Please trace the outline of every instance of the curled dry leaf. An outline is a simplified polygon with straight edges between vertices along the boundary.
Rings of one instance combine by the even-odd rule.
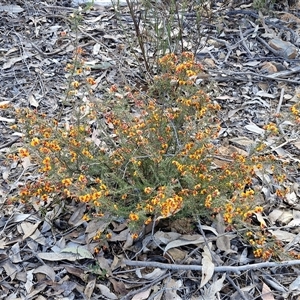
[[[136,271],[136,275],[140,278],[146,279],[149,280],[153,280],[158,278],[166,273],[166,270],[163,270],[159,268],[154,269],[151,273],[143,274],[142,273],[140,268],[137,268]]]
[[[44,274],[49,277],[52,281],[55,281],[55,273],[52,267],[49,266],[45,264],[45,265],[40,266],[33,270],[33,274],[37,274],[40,273]]]
[[[95,286],[96,282],[96,279],[92,279],[94,280],[90,280],[87,284],[84,290],[84,295],[85,295],[87,299],[91,299]]]
[[[169,249],[178,247],[186,245],[198,245],[204,243],[204,238],[200,235],[194,234],[196,235],[181,235],[179,239],[169,242],[165,248],[164,253],[165,254]]]
[[[102,284],[96,284],[96,287],[100,290],[101,294],[109,300],[111,299],[114,300],[118,299],[116,295],[110,291],[110,289],[106,286]]]

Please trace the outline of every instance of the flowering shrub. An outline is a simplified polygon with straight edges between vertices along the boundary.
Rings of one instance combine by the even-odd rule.
[[[111,86],[104,100],[93,98],[92,91],[96,82],[90,75],[89,69],[84,67],[81,51],[77,51],[75,61],[67,65],[69,76],[69,87],[67,101],[73,105],[72,113],[67,119],[49,120],[47,116],[27,108],[17,110],[18,126],[23,133],[25,146],[19,150],[17,155],[10,155],[11,159],[20,159],[28,157],[38,165],[39,178],[33,182],[29,182],[20,189],[20,197],[22,202],[48,202],[56,199],[63,201],[70,199],[88,204],[85,219],[107,216],[114,218],[121,216],[129,219],[133,230],[137,230],[141,224],[148,224],[154,219],[165,218],[179,213],[190,216],[197,215],[211,215],[222,213],[228,228],[238,227],[242,223],[251,225],[253,214],[262,212],[263,208],[257,204],[255,192],[251,187],[255,170],[262,170],[265,163],[269,163],[274,158],[265,156],[249,156],[233,153],[231,157],[218,165],[215,159],[221,156],[216,140],[219,132],[217,112],[220,108],[196,83],[197,75],[202,72],[202,66],[194,61],[192,53],[183,53],[179,56],[168,54],[159,60],[159,70],[148,90],[144,93],[128,87],[122,88]],[[264,246],[265,238],[261,236],[256,240],[249,230],[246,236],[255,248],[260,249]],[[262,256],[262,250],[254,252],[257,257]],[[260,144],[257,151],[263,150]],[[274,132],[273,126],[269,131]]]

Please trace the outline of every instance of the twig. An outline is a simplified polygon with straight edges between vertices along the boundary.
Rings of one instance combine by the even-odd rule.
[[[245,44],[245,39],[242,32],[240,25],[239,27],[239,32],[242,44],[244,47],[249,57],[250,55],[251,59],[253,56],[250,51],[246,43]]]
[[[299,84],[299,80],[294,80],[283,78],[275,77],[274,74],[270,75],[265,75],[249,71],[245,72],[225,72],[227,73],[215,71],[214,72],[222,73],[222,75],[232,76],[231,78],[221,77],[213,77],[213,80],[218,81],[232,80],[245,81],[249,81],[249,79],[241,77],[242,76],[246,76],[248,75],[263,78],[270,79],[268,80],[281,81],[295,84]],[[294,70],[290,70],[291,74],[292,74],[296,71]],[[282,74],[280,75],[286,76],[286,74]],[[275,74],[278,75],[278,73]]]
[[[142,56],[144,60],[144,65],[148,73],[150,74],[152,73],[149,64],[148,55],[147,57],[145,46],[143,41],[142,34],[140,30],[139,23],[136,19],[136,14],[133,8],[133,3],[132,3],[128,0],[126,0],[127,5],[129,10],[129,13],[133,22],[134,26],[134,28],[139,45],[140,51],[141,49]]]
[[[284,267],[296,265],[300,265],[300,260],[292,260],[290,261],[283,261],[278,263],[276,262],[265,262],[248,265],[238,266],[223,266],[215,267],[214,270],[216,272],[224,272],[239,273],[243,271],[253,270],[257,269],[275,267]],[[196,265],[190,265],[168,264],[148,261],[133,261],[124,259],[123,262],[124,264],[129,266],[144,267],[151,267],[164,269],[175,270],[183,270],[190,271],[188,270],[197,271],[202,271],[203,267]]]
[[[282,104],[284,95],[284,88],[281,89],[280,99],[276,110],[276,114],[279,114],[281,109]]]
[[[16,138],[1,145],[0,144],[0,149],[2,149],[10,146],[17,142],[20,138],[21,137],[18,137]]]

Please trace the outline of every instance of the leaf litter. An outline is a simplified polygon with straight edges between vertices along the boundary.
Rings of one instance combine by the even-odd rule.
[[[256,262],[248,246],[236,235],[227,231],[219,215],[212,226],[202,225],[203,235],[199,230],[170,223],[169,228],[155,228],[154,234],[148,233],[134,243],[125,222],[107,220],[86,222],[81,219],[86,207],[77,203],[57,204],[53,201],[46,207],[36,206],[32,209],[22,205],[14,206],[6,203],[7,197],[28,180],[34,179],[34,163],[25,158],[22,163],[2,168],[0,191],[1,200],[0,239],[0,257],[3,274],[0,292],[2,299],[112,299],[217,299],[236,299],[260,297],[264,299],[290,299],[299,295],[299,279],[296,274],[300,271],[297,266],[259,269],[255,271],[245,271],[232,277],[233,284],[225,274],[213,272],[216,266],[243,265]],[[201,24],[211,39],[200,40],[198,56],[207,68],[207,75],[198,82],[211,85],[215,98],[223,107],[222,114],[223,122],[220,137],[223,156],[214,159],[217,168],[234,150],[247,155],[255,145],[259,136],[265,133],[263,127],[271,118],[270,111],[287,115],[291,104],[300,101],[295,84],[299,81],[299,71],[295,66],[297,62],[283,55],[284,49],[268,47],[256,36],[264,29],[268,34],[261,34],[263,39],[274,39],[280,30],[274,20],[288,33],[286,38],[289,43],[294,43],[293,35],[299,30],[299,23],[292,29],[281,22],[289,16],[283,13],[275,13],[272,21],[268,15],[263,16],[262,28],[251,28],[254,15],[246,13],[242,6],[230,16],[220,10],[222,4],[218,2],[211,9],[211,13],[221,16],[226,30],[219,27],[220,37],[208,26]],[[18,5],[4,4],[0,6],[1,19],[8,21],[0,24],[2,31],[13,28],[10,35],[3,37],[0,62],[2,71],[1,76],[0,106],[12,103],[17,106],[28,105],[46,112],[49,117],[54,116],[66,87],[62,83],[65,58],[70,57],[74,48],[70,42],[59,33],[72,30],[66,16],[74,9],[58,1],[56,6],[29,1]],[[117,16],[112,9],[97,9],[84,14],[83,26],[79,39],[92,55],[87,62],[98,75],[94,89],[101,95],[101,84],[124,83],[124,78],[128,78],[131,82],[140,78],[139,64],[124,46],[127,38],[121,30],[116,35],[113,28]],[[280,127],[285,135],[285,141],[269,140],[269,151],[277,151],[279,158],[290,164],[285,171],[288,175],[287,187],[290,191],[285,199],[279,199],[273,193],[272,172],[262,175],[257,171],[257,177],[270,183],[262,192],[266,200],[267,215],[257,215],[259,222],[264,223],[269,232],[285,245],[286,250],[299,250],[299,214],[298,169],[289,167],[295,162],[299,162],[299,136],[292,129],[294,124],[287,119]],[[14,144],[20,145],[19,133],[11,131],[8,126],[16,121],[6,110],[0,110],[0,166],[4,165],[4,156]],[[167,271],[150,265],[155,262],[203,266],[202,271]],[[101,245],[101,250],[97,255],[93,248],[100,246],[92,240],[97,231],[109,228],[113,237]],[[242,41],[233,22],[240,22],[244,16],[250,25],[250,35],[245,35]],[[148,261],[149,265],[142,268],[127,266],[122,260],[126,258]],[[123,6],[121,19],[126,28],[132,28],[127,8]],[[187,49],[192,49],[187,30],[183,35]],[[195,19],[193,14],[183,15],[192,27]],[[242,33],[247,30],[242,23],[238,30]],[[283,90],[283,102],[278,101]],[[253,58],[256,53],[260,53],[260,58]],[[179,35],[174,29],[172,36]],[[291,10],[290,16],[296,17]]]

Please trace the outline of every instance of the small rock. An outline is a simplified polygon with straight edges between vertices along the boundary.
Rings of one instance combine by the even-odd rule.
[[[267,72],[265,73],[271,74],[285,70],[287,69],[281,64],[276,62],[266,62],[265,64],[264,62],[261,68],[261,70]]]
[[[282,41],[281,39],[273,39],[269,41],[269,45],[274,49],[283,53],[284,55],[285,56],[290,59],[294,59],[297,56],[298,52],[297,48],[292,44],[289,42]]]
[[[215,68],[216,66],[214,60],[210,58],[205,58],[202,62],[205,67],[210,68]]]
[[[261,68],[261,70],[269,74],[272,74],[277,72],[277,68],[276,67],[273,63],[269,62],[266,62],[266,64],[265,62]]]

